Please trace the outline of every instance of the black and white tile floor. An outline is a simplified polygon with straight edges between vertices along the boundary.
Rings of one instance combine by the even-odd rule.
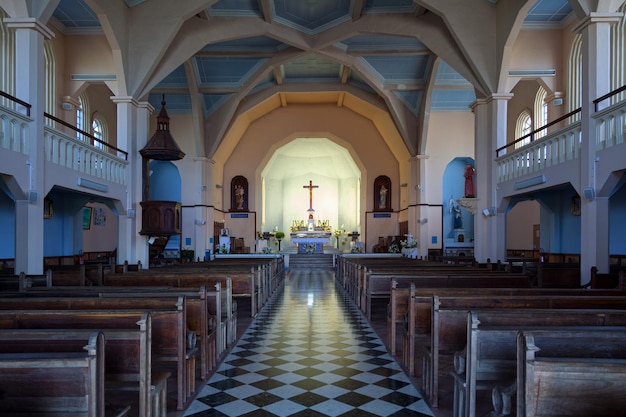
[[[435,416],[396,361],[387,352],[383,343],[358,310],[334,284],[332,272],[325,270],[303,269],[290,271],[284,286],[271,304],[266,307],[253,322],[183,415],[196,417],[219,416],[345,416]]]

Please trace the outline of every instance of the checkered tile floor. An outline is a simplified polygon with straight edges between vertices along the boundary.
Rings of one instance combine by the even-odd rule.
[[[387,352],[384,345],[361,314],[334,284],[332,272],[321,270],[304,269],[290,271],[283,288],[271,305],[265,307],[186,411],[184,416],[360,416],[430,416],[434,415],[401,368]]]

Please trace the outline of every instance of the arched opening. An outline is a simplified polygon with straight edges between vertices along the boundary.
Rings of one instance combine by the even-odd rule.
[[[289,246],[289,233],[293,225],[300,222],[308,223],[309,214],[313,214],[313,219],[316,225],[321,223],[328,224],[334,230],[341,229],[347,232],[360,231],[361,172],[348,149],[326,138],[296,138],[275,150],[261,171],[262,188],[261,193],[261,225],[264,231],[283,231],[286,235],[287,244],[282,246],[286,250]],[[349,246],[350,240],[341,236],[339,243],[339,250],[345,249]]]

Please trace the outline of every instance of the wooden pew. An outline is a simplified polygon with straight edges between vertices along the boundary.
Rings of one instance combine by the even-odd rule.
[[[105,272],[110,272],[112,266],[102,263],[96,263],[92,264],[66,265],[51,266],[46,269],[46,274],[50,274],[50,286],[68,286],[72,285],[81,286],[102,285],[102,280]]]
[[[176,297],[183,294],[188,298],[187,305],[187,315],[188,327],[198,335],[201,344],[203,344],[202,334],[206,333],[208,340],[206,344],[207,355],[201,355],[201,376],[215,367],[217,360],[226,348],[226,342],[229,336],[234,340],[234,336],[230,335],[236,328],[236,313],[232,311],[232,296],[229,296],[231,290],[228,284],[222,292],[221,283],[216,283],[214,291],[206,291],[207,320],[196,314],[195,302],[202,304],[202,293],[205,286],[200,286],[198,290],[191,288],[180,288],[165,286],[99,286],[95,287],[85,286],[42,287],[30,288],[23,292],[0,293],[0,299],[4,297],[76,297],[91,296],[100,297],[104,296],[111,297],[118,295],[122,297]],[[200,325],[206,321],[208,328],[205,332],[203,325]],[[201,299],[196,301],[196,296]],[[206,364],[203,357],[206,356]],[[225,332],[230,328],[229,333]]]
[[[539,334],[561,331],[576,334],[589,331],[620,334],[620,347],[626,347],[626,327],[600,326],[596,325],[584,327],[559,313],[547,315],[528,314],[523,317],[515,317],[514,323],[503,326],[486,324],[494,321],[494,316],[499,311],[478,311],[467,312],[467,344],[463,351],[454,354],[454,371],[451,373],[454,379],[454,398],[453,417],[476,416],[477,401],[476,394],[477,390],[491,390],[497,387],[505,387],[492,396],[499,404],[500,412],[510,409],[510,393],[515,391],[508,386],[515,382],[516,362],[516,344],[517,334],[522,330],[526,331],[531,330]],[[569,348],[562,346],[563,353],[579,351],[580,345]],[[587,350],[588,353],[595,352],[597,348]],[[601,347],[606,353],[610,350],[606,347]],[[592,316],[591,321],[598,318]]]
[[[153,364],[159,364],[158,369],[169,370],[172,364],[176,367],[177,389],[177,401],[176,406],[178,410],[183,410],[192,397],[194,386],[188,387],[190,373],[195,373],[195,349],[187,349],[184,302],[178,304],[176,308],[166,309],[150,310],[152,321],[152,340],[151,340]],[[0,311],[0,328],[18,329],[73,328],[94,329],[127,328],[131,327],[141,318],[142,310],[122,310],[14,310]]]
[[[371,321],[371,312],[372,298],[384,298],[389,299],[391,295],[391,282],[396,279],[398,287],[407,287],[414,283],[417,290],[430,287],[465,288],[530,288],[530,279],[526,276],[506,273],[492,272],[485,272],[478,269],[469,269],[452,273],[444,270],[439,272],[427,271],[423,273],[403,275],[399,273],[395,274],[369,272],[365,278],[366,286],[365,314]]]
[[[105,340],[102,332],[91,332],[87,338],[83,337],[82,348],[67,348],[63,351],[34,353],[0,353],[0,414],[8,416],[34,416],[48,417],[64,415],[66,416],[103,417],[107,415],[125,416],[130,408],[126,407],[106,414],[104,384]]]
[[[506,297],[517,296],[582,296],[586,297],[597,296],[609,296],[620,297],[626,295],[626,292],[619,290],[591,290],[560,288],[437,288],[420,288],[415,290],[415,296],[408,300],[408,289],[397,288],[397,283],[394,291],[392,282],[392,299],[390,303],[394,302],[401,307],[397,309],[396,323],[402,323],[406,320],[400,315],[404,313],[403,305],[408,304],[408,312],[405,325],[402,329],[403,347],[402,363],[412,372],[414,368],[415,344],[415,338],[422,334],[429,334],[431,329],[432,303],[432,296],[447,297],[473,297],[496,296]],[[388,317],[388,334],[395,330],[391,328],[390,322]]]
[[[626,297],[591,297],[585,298],[577,296],[534,296],[504,297],[494,296],[481,298],[477,297],[442,297],[434,296],[433,301],[430,345],[426,350],[423,360],[423,384],[425,393],[431,401],[432,407],[438,407],[438,384],[440,360],[443,355],[451,358],[454,352],[461,350],[465,347],[467,334],[466,327],[466,311],[476,309],[504,309],[517,310],[527,314],[530,309],[545,309],[552,312],[560,310],[567,311],[575,311],[569,309],[626,309]]]
[[[146,311],[133,329],[107,329],[103,331],[105,338],[104,384],[107,402],[120,408],[126,403],[131,404],[135,415],[142,417],[158,417],[167,415],[167,380],[169,373],[152,372],[151,367],[151,314]],[[32,353],[62,352],[70,347],[81,348],[83,338],[94,331],[90,329],[2,329],[0,333],[0,352],[4,354],[13,352]]]
[[[623,415],[626,408],[626,346],[623,333],[601,332],[576,335],[571,332],[548,332],[540,334],[522,332],[518,338],[517,403],[517,416],[521,417],[592,416],[612,416]]]
[[[582,286],[581,279],[581,273],[580,264],[576,263],[551,263],[539,262],[537,265],[537,277],[536,275],[537,286],[543,288],[578,288]]]

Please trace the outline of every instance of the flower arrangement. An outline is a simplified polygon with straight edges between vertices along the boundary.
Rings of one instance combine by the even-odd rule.
[[[388,251],[390,253],[400,253],[400,248],[396,242],[394,242],[389,246]]]
[[[418,245],[416,240],[410,239],[406,239],[408,240],[402,240],[400,243],[403,249],[404,248],[416,248]]]

